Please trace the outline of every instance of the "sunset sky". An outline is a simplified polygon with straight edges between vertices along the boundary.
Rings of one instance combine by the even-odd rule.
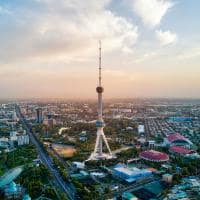
[[[119,97],[117,98],[132,97],[175,97],[200,98],[200,0],[0,0],[0,98],[44,98],[92,98],[96,97],[95,88],[97,84],[98,50],[98,39],[102,41],[103,84],[105,88],[104,98]]]

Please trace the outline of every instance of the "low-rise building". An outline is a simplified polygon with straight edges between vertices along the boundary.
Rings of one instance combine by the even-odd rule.
[[[82,131],[79,135],[79,140],[84,142],[87,141],[88,137],[87,139],[87,132],[86,131]]]
[[[4,198],[5,200],[22,199],[23,195],[23,191],[24,192],[22,187],[18,184],[14,183],[16,182],[11,182],[11,183],[5,186],[4,191]]]
[[[74,161],[73,163],[72,161],[72,166],[77,168],[78,169],[84,169],[85,167],[85,163],[83,162],[78,162]]]
[[[124,165],[120,164],[116,165],[113,169],[113,176],[117,177],[124,180],[125,181],[129,183],[135,182],[142,179],[152,176],[152,172],[146,169],[139,169],[135,167],[128,167]]]
[[[164,182],[171,184],[173,179],[173,175],[171,174],[163,174],[162,179]]]
[[[124,192],[122,195],[122,200],[138,200],[138,198],[136,196],[129,192]]]
[[[17,141],[17,134],[19,134],[15,131],[11,131],[10,134],[10,140],[14,142],[15,141]]]
[[[200,179],[197,177],[187,177],[182,179],[180,184],[173,186],[173,187],[169,193],[165,196],[164,200],[178,200],[193,199],[197,199],[199,198],[196,198],[200,196]]]

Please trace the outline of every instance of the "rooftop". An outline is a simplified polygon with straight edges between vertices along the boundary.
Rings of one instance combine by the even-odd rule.
[[[146,169],[139,169],[135,167],[131,167],[131,168],[124,166],[118,166],[120,167],[116,166],[118,167],[114,167],[114,170],[122,173],[127,175],[131,177],[139,174],[147,173],[151,173],[152,172]]]
[[[172,146],[172,148],[171,146],[169,150],[172,152],[181,154],[186,155],[186,154],[190,154],[194,153],[194,151],[181,146]]]
[[[188,138],[187,140],[185,137],[178,133],[174,133],[176,134],[172,134],[167,137],[167,138],[170,143],[174,142],[178,140],[182,140],[186,142],[188,142]]]
[[[147,160],[156,161],[167,161],[169,160],[169,156],[165,153],[159,152],[160,151],[150,150],[146,150],[148,151],[144,151],[140,153],[140,157]]]

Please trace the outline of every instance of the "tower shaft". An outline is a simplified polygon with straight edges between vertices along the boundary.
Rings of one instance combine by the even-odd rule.
[[[102,99],[103,87],[100,85],[102,85],[101,80],[102,82],[101,69],[102,69],[101,64],[101,41],[99,41],[99,81],[98,88],[101,88],[102,90],[102,92],[98,92],[97,90],[98,94],[98,120],[103,121],[102,113],[103,107]]]

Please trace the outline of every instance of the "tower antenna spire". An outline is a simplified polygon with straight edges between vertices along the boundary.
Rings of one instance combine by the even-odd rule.
[[[101,73],[102,68],[101,63],[101,40],[99,40],[99,86],[101,86],[101,82],[102,78]]]

